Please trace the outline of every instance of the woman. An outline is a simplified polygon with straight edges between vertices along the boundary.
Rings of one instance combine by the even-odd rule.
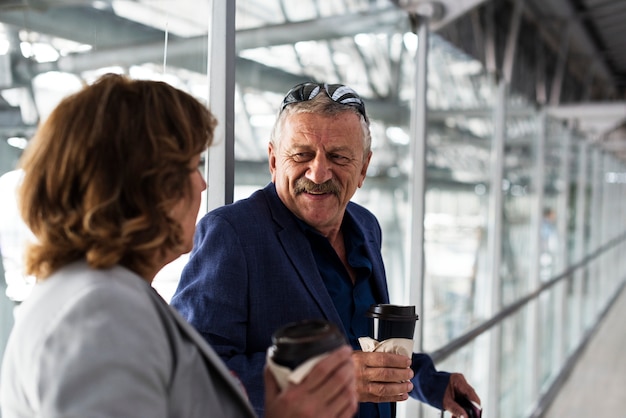
[[[201,193],[207,186],[198,169],[202,152],[211,144],[216,121],[210,112],[190,95],[161,82],[131,80],[119,75],[106,75],[90,86],[62,101],[42,126],[23,156],[24,177],[19,197],[22,216],[38,241],[27,251],[26,272],[37,277],[38,282],[28,299],[20,306],[3,361],[0,388],[0,402],[3,417],[215,417],[249,417],[254,415],[242,387],[202,338],[150,287],[154,276],[165,265],[191,249]],[[350,350],[346,346],[322,361],[302,383],[280,391],[271,375],[266,371],[268,417],[322,416],[351,417],[357,409]]]

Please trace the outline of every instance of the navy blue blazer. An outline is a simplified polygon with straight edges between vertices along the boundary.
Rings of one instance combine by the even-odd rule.
[[[171,303],[204,337],[242,381],[259,416],[263,416],[264,391],[263,374],[267,349],[271,344],[271,334],[286,323],[307,319],[321,318],[333,322],[343,331],[343,325],[319,272],[308,241],[295,217],[279,199],[274,184],[270,183],[247,198],[211,211],[202,218],[197,226],[193,249]],[[362,206],[349,202],[347,211],[364,235],[367,254],[373,265],[372,275],[374,295],[378,303],[389,303],[389,297],[381,251],[382,236],[380,226],[374,215]],[[440,409],[449,373],[435,371],[431,358],[424,354],[413,354],[413,367],[415,372],[413,396]]]

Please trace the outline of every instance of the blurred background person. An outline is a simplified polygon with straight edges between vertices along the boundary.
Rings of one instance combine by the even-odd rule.
[[[544,207],[542,214],[542,219],[540,225],[540,241],[541,245],[540,252],[540,278],[544,281],[551,279],[556,267],[556,259],[559,246],[559,242],[556,221],[556,212],[550,207]]]

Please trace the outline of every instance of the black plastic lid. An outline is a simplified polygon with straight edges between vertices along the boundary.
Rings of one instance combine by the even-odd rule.
[[[371,305],[366,314],[368,317],[381,319],[395,321],[414,321],[419,319],[418,315],[415,312],[415,305],[406,306],[389,304],[374,304],[376,305]]]
[[[272,336],[273,345],[271,348],[271,354],[273,361],[287,367],[294,368],[305,361],[310,358],[336,349],[346,344],[346,339],[336,326],[328,322],[321,320],[307,320],[288,324],[276,331]]]

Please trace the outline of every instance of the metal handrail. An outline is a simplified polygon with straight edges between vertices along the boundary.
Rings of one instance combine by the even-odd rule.
[[[491,318],[471,329],[465,333],[451,341],[442,347],[430,353],[433,362],[437,363],[442,361],[461,348],[511,315],[516,312],[532,300],[537,298],[540,294],[553,286],[562,280],[570,278],[575,270],[586,266],[591,261],[618,244],[626,240],[626,233],[611,240],[564,271],[525,296],[504,308]]]

